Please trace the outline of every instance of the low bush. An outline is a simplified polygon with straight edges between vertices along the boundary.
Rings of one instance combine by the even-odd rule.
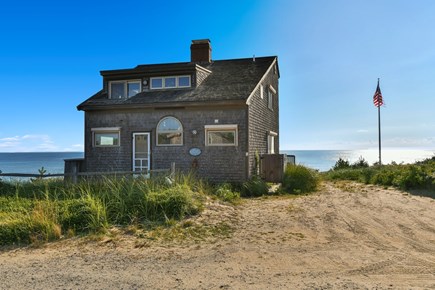
[[[334,169],[322,174],[325,178],[334,180],[338,179],[345,180],[350,180],[384,186],[393,186],[404,190],[417,189],[422,189],[435,190],[435,157],[433,157],[423,161],[417,162],[414,164],[398,164],[394,162],[388,165],[374,165],[370,167],[366,166],[364,159],[360,158],[359,162],[355,163],[358,165],[350,165],[350,168],[343,166],[334,166]],[[344,163],[340,158],[335,165]]]
[[[282,184],[282,191],[289,193],[305,193],[314,191],[317,189],[319,182],[319,177],[316,171],[301,165],[294,165],[290,164],[286,167]]]
[[[347,160],[345,160],[340,157],[337,161],[333,167],[333,170],[337,170],[348,169],[351,167],[349,161]]]
[[[216,186],[214,191],[214,195],[215,195],[220,199],[227,202],[235,202],[240,199],[240,192],[234,189],[234,188],[231,184],[227,183],[223,183]]]
[[[241,195],[244,197],[257,197],[262,196],[268,194],[269,190],[269,187],[265,181],[263,180],[258,176],[254,175],[251,179],[243,183]]]

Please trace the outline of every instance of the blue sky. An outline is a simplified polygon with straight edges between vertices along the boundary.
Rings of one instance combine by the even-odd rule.
[[[278,55],[280,70],[280,145],[282,150],[311,149],[377,149],[377,111],[372,102],[378,76],[386,106],[381,108],[383,147],[388,148],[428,149],[435,150],[435,19],[435,1],[427,0],[405,1],[340,0],[320,1],[309,0],[219,1],[46,1],[6,1],[0,11],[0,34],[2,39],[0,49],[0,152],[41,151],[81,151],[83,147],[83,125],[84,113],[76,110],[76,106],[102,88],[102,79],[98,71],[133,67],[140,64],[190,61],[189,45],[192,39],[210,38],[213,46],[212,58],[216,60],[257,56]]]

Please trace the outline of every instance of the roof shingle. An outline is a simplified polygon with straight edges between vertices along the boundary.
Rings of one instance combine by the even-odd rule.
[[[213,61],[214,62],[199,65],[212,72],[198,87],[160,90],[152,90],[144,91],[130,98],[124,99],[108,99],[108,93],[102,90],[92,96],[78,106],[78,110],[101,109],[112,107],[125,107],[167,105],[187,105],[193,102],[214,102],[237,101],[246,101],[261,79],[276,58],[275,56],[269,57],[256,57],[255,61],[251,58]],[[167,72],[184,70],[194,70],[196,66],[194,63],[178,63],[176,64],[146,65],[140,65],[132,69],[108,71],[102,71],[101,73],[104,77],[109,75],[113,78],[120,74],[121,80],[123,75],[141,75],[146,76],[158,72]]]

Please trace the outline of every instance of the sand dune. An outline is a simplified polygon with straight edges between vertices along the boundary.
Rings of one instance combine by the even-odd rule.
[[[139,248],[138,237],[123,235],[116,239],[82,243],[83,239],[74,239],[48,244],[40,248],[27,248],[4,250],[0,253],[0,289],[367,289],[435,289],[435,199],[414,196],[395,190],[349,183],[325,183],[319,193],[298,198],[280,197],[248,200],[238,207],[213,203],[200,216],[193,219],[193,223],[227,223],[234,229],[230,237],[197,242],[184,243],[174,242],[162,246],[156,241]]]

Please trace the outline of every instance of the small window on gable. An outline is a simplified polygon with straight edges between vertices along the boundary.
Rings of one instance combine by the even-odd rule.
[[[157,142],[156,140],[158,146],[170,146],[183,145],[183,128],[179,120],[173,117],[165,117],[158,123],[157,128]]]
[[[268,92],[268,108],[271,110],[273,110],[273,95],[271,91],[269,89]]]
[[[93,128],[91,129],[93,138],[93,146],[96,147],[113,147],[120,146],[120,128],[118,127],[115,127],[111,128]]]
[[[268,108],[271,110],[273,110],[274,102],[274,94],[276,94],[276,90],[270,85],[268,87]]]
[[[205,125],[205,135],[206,141],[205,139],[206,146],[238,146],[238,134],[237,125]]]
[[[137,94],[141,91],[141,81],[139,80],[125,80],[121,81],[110,81],[109,84],[109,95],[111,99],[117,99],[128,98],[133,96]]]

